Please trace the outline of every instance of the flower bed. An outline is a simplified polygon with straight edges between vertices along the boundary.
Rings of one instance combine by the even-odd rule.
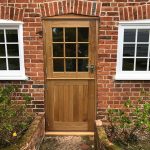
[[[2,148],[1,150],[34,150],[38,149],[45,134],[45,121],[44,114],[38,114],[35,118],[33,122],[32,122],[30,127],[29,128],[23,136],[17,143],[6,148]]]

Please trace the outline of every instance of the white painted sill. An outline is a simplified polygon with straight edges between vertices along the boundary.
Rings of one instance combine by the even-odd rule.
[[[7,76],[0,76],[0,80],[28,80],[28,77],[26,76],[15,76],[13,77],[14,76],[7,77],[9,76],[5,77]]]
[[[116,74],[114,78],[116,80],[150,80],[150,74],[144,74],[146,73],[138,74],[140,73],[136,74]]]

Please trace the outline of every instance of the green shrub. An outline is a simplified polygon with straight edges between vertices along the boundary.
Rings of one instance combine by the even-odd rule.
[[[149,100],[150,94],[142,89],[140,98],[136,101],[132,101],[129,99],[124,102],[124,105],[122,109],[108,109],[108,113],[107,117],[109,122],[109,136],[112,140],[116,141],[115,140],[120,142],[127,143],[138,140],[138,137],[136,136],[136,132],[139,131],[149,132],[150,134],[150,104]]]
[[[28,112],[27,111],[27,104],[30,102],[31,98],[31,97],[25,94],[21,94],[21,95],[25,101],[24,100],[24,104],[19,104],[14,100],[12,100],[12,97],[14,97],[18,90],[16,86],[9,86],[5,87],[1,87],[0,90],[0,148],[2,148],[8,146],[17,142],[27,129],[32,121],[34,117],[34,115]]]

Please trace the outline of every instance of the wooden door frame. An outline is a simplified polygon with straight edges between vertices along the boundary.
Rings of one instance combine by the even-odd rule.
[[[94,20],[96,23],[96,33],[95,37],[96,37],[95,41],[96,45],[95,44],[96,49],[95,54],[95,68],[97,68],[97,61],[98,45],[98,35],[99,19],[101,18],[97,17],[90,17],[92,16],[88,17],[89,16],[75,15],[70,14],[66,15],[50,17],[46,17],[42,18],[43,20],[42,19],[43,29],[43,43],[44,49],[43,53],[44,57],[44,86],[45,84],[44,91],[44,104],[45,116],[45,120],[46,120],[48,120],[47,117],[47,105],[46,105],[48,100],[47,91],[48,93],[47,77],[46,79],[47,75],[47,56],[46,51],[47,53],[46,48],[46,29],[44,25],[48,20],[56,20],[54,21],[61,20],[82,20],[80,21],[85,20],[90,21]],[[96,119],[97,102],[98,95],[97,88],[97,70],[95,70],[95,77],[94,81],[95,85],[95,98],[93,102],[94,102],[94,119]],[[46,122],[47,125],[47,121]]]

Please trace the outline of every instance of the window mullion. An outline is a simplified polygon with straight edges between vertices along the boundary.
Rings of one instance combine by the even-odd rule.
[[[5,48],[6,60],[6,69],[9,70],[8,61],[8,57],[7,44],[6,33],[6,29],[4,29],[4,36],[5,44]]]
[[[134,60],[134,71],[136,71],[136,61],[137,49],[137,41],[138,33],[138,29],[136,29],[136,34],[135,43],[135,47]]]
[[[149,31],[149,38],[148,51],[148,56],[147,60],[148,58],[147,63],[147,71],[149,71],[149,67],[150,59],[150,29]]]

